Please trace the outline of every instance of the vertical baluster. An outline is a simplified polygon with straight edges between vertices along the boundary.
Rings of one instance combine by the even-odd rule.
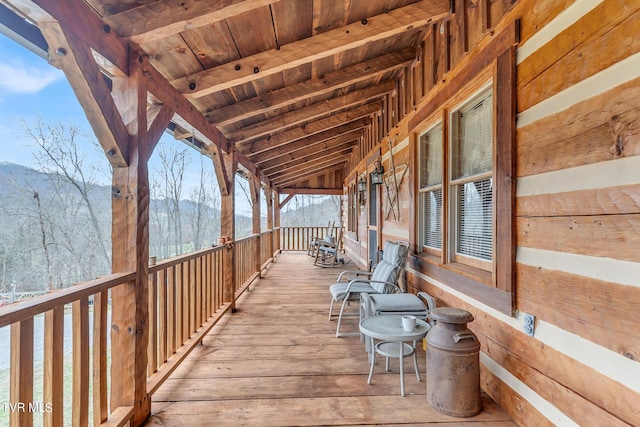
[[[45,313],[44,326],[44,356],[43,403],[50,406],[44,413],[44,427],[63,427],[63,380],[63,372],[64,324],[64,306],[58,306]]]
[[[197,313],[196,300],[197,296],[196,281],[196,261],[197,260],[193,259],[188,262],[189,295],[190,308],[189,313],[189,331],[188,336],[191,337],[196,329],[196,317]]]
[[[203,267],[204,255],[200,255],[196,260],[196,281],[197,295],[196,302],[197,306],[196,329],[200,327],[203,323],[203,306],[204,302],[203,293],[203,282],[202,284],[203,276]]]
[[[34,323],[33,318],[30,318],[11,325],[11,342],[10,401],[14,409],[10,411],[10,427],[31,427],[33,424],[33,413],[26,410],[25,405],[29,405],[33,400],[33,363],[34,341]]]
[[[182,264],[176,264],[175,267],[175,337],[175,347],[174,351],[179,348],[182,342],[183,332],[183,291]]]
[[[89,385],[89,328],[88,305],[88,299],[85,297],[72,303],[73,333],[73,363],[72,408],[72,425],[78,427],[88,426]]]
[[[107,343],[107,335],[110,329],[107,323],[108,303],[108,290],[94,295],[93,314],[93,380],[93,415],[94,425],[99,425],[108,418],[108,407],[107,386],[108,382],[107,371],[107,356],[108,352]]]
[[[165,363],[167,359],[167,313],[168,306],[167,295],[167,270],[164,268],[158,271],[158,304],[159,308],[158,327],[159,345],[158,349],[159,353],[159,366]]]
[[[190,305],[190,295],[189,266],[189,262],[182,262],[182,277],[181,277],[183,296],[182,307],[183,311],[182,316],[182,334],[180,342],[180,346],[187,340],[190,335],[189,327]]]
[[[157,371],[157,327],[158,309],[157,292],[157,273],[153,272],[148,274],[148,333],[149,331],[147,350],[148,355],[147,376],[150,376]]]
[[[176,294],[175,271],[174,265],[167,269],[167,277],[168,281],[167,286],[167,358],[171,356],[175,352],[176,346]]]

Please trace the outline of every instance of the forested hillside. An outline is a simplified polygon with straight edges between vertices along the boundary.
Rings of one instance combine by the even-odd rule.
[[[111,186],[94,183],[59,173],[44,173],[22,166],[4,163],[0,165],[0,236],[0,292],[10,292],[13,287],[19,292],[55,289],[110,273],[111,259]],[[219,235],[220,225],[219,200],[212,191],[207,192],[197,189],[177,200],[171,196],[170,185],[161,173],[151,177],[153,197],[150,204],[150,255],[163,259],[212,245]],[[281,226],[313,226],[326,225],[329,220],[339,224],[339,198],[335,196],[296,196],[284,206],[281,216]],[[247,215],[236,215],[236,238],[251,234],[252,220]],[[208,179],[200,188],[216,185],[203,173],[203,180]],[[266,225],[266,207],[261,212]],[[236,197],[243,197],[241,190]]]

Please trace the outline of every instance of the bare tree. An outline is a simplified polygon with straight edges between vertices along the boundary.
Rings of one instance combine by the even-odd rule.
[[[182,228],[180,216],[180,201],[182,197],[185,170],[188,164],[187,153],[188,147],[180,149],[174,144],[168,145],[161,145],[158,151],[162,166],[160,173],[161,177],[161,181],[164,185],[165,203],[168,215],[169,228],[173,231],[173,242],[175,249],[175,254],[179,255],[183,253],[182,242]]]
[[[24,120],[22,124],[23,128],[39,150],[35,155],[35,159],[41,171],[46,172],[52,181],[61,181],[75,189],[81,198],[87,211],[95,238],[93,242],[98,249],[104,264],[110,265],[110,256],[106,244],[107,239],[97,215],[93,200],[90,194],[93,187],[92,183],[96,169],[85,166],[83,153],[79,149],[80,140],[83,136],[78,128],[72,126],[67,128],[62,122],[52,126],[46,126],[39,118],[33,126],[28,125]],[[60,182],[53,182],[59,190]]]

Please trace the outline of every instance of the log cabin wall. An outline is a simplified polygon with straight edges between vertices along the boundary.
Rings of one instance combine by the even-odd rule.
[[[389,240],[410,240],[414,251],[406,273],[409,292],[428,291],[443,305],[461,307],[471,312],[476,319],[470,326],[481,341],[482,388],[522,425],[640,425],[640,320],[636,314],[640,301],[640,256],[638,250],[640,222],[640,138],[638,128],[640,117],[640,42],[635,36],[640,25],[640,2],[615,0],[539,1],[455,1],[455,14],[435,24],[425,33],[417,62],[406,68],[398,82],[396,95],[387,99],[381,119],[371,127],[388,179],[393,159],[399,184],[398,197],[394,204],[395,189],[379,188],[380,243]],[[462,287],[473,274],[451,270],[424,254],[418,242],[418,138],[459,89],[459,80],[475,78],[467,70],[484,70],[478,63],[493,65],[516,32],[514,100],[517,117],[511,161],[515,175],[514,199],[507,222],[513,222],[513,263],[512,287],[493,294]],[[352,161],[358,166],[344,181],[345,196],[345,249],[356,264],[365,265],[368,259],[367,235],[368,203],[350,203],[358,199],[357,180],[370,172],[371,160],[366,151]],[[536,317],[533,337],[524,332],[525,312]],[[502,298],[510,292],[511,312],[490,299],[494,294]],[[497,140],[510,132],[498,129]],[[506,101],[499,86],[498,102]],[[406,164],[409,170],[403,175],[400,167]]]

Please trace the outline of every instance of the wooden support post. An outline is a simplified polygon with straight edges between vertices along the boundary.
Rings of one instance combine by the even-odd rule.
[[[254,267],[257,273],[261,274],[261,246],[263,243],[261,240],[261,213],[260,198],[261,182],[259,176],[253,176],[249,183],[252,202],[252,232],[258,235],[254,250]]]
[[[280,200],[280,193],[276,191],[275,196],[274,222],[275,234],[274,238],[275,244],[275,249],[281,254],[281,242],[280,219],[280,211],[281,207]]]
[[[214,164],[214,169],[220,189],[221,197],[221,236],[229,236],[233,242],[235,239],[235,177],[238,165],[238,157],[234,147],[230,148],[230,152],[226,153],[220,148],[216,146],[210,147],[212,157]],[[232,311],[235,311],[235,258],[233,248],[226,248],[223,263],[223,303],[231,303]]]
[[[268,253],[270,257],[273,256],[274,248],[274,239],[275,233],[273,230],[274,226],[273,205],[273,190],[269,187],[266,192],[267,218],[267,229],[271,231],[271,235],[268,241],[268,245],[269,251]]]
[[[149,193],[148,160],[161,134],[159,130],[166,127],[171,115],[166,109],[155,116],[155,121],[148,127],[147,100],[147,87],[142,66],[143,59],[138,52],[131,55],[129,77],[113,79],[113,96],[129,135],[128,140],[122,143],[128,147],[129,159],[128,167],[114,168],[112,191],[112,266],[113,272],[136,271],[136,280],[112,289],[112,320],[111,331],[112,353],[111,378],[111,410],[126,406],[134,406],[134,413],[131,424],[135,426],[141,425],[150,414],[150,399],[146,390],[149,328],[148,295],[149,215]]]

